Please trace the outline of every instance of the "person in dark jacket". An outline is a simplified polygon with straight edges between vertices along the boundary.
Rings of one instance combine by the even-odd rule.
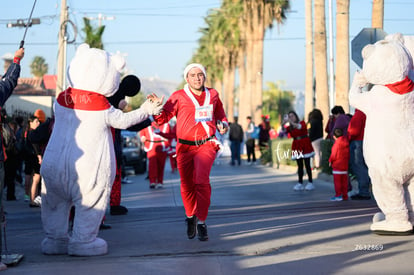
[[[314,160],[314,168],[318,169],[320,168],[321,154],[322,156],[321,147],[321,142],[323,139],[323,117],[322,112],[318,109],[314,109],[309,113],[308,118],[308,126],[309,124],[308,133],[315,153]]]
[[[236,161],[238,165],[241,165],[241,161],[240,152],[241,144],[243,140],[244,135],[243,130],[240,124],[238,124],[238,117],[234,117],[234,122],[230,124],[229,129],[229,136],[231,151],[231,165],[235,165]]]
[[[2,107],[11,95],[14,89],[17,85],[17,81],[20,76],[21,67],[20,66],[20,62],[24,55],[24,48],[20,48],[15,52],[13,62],[9,67],[6,72],[3,76],[0,82],[0,106]],[[1,212],[0,221],[4,220],[3,205],[2,196],[3,198],[4,182],[5,171],[4,168],[4,163],[6,159],[5,153],[3,149],[3,142],[1,137],[0,142],[0,202]],[[2,253],[2,230],[0,230],[0,256]],[[2,263],[0,258],[0,271],[6,269],[6,265]]]

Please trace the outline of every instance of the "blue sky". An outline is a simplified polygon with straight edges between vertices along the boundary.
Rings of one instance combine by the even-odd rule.
[[[106,51],[114,52],[119,51],[126,55],[128,70],[140,77],[158,77],[164,80],[180,82],[182,77],[182,71],[197,47],[197,41],[200,36],[199,29],[205,26],[203,17],[207,15],[208,10],[220,6],[221,0],[190,1],[180,0],[155,0],[151,1],[121,0],[116,1],[104,0],[66,0],[69,7],[69,18],[78,28],[77,42],[83,42],[83,16],[98,18],[99,13],[110,18],[116,17],[112,20],[103,20],[102,24],[106,25],[103,39]],[[284,25],[276,26],[267,32],[264,51],[264,83],[282,81],[284,90],[304,90],[305,80],[305,43],[304,2],[309,0],[291,0],[291,11]],[[41,18],[41,24],[29,28],[25,40],[26,56],[22,63],[22,77],[30,77],[29,65],[34,56],[43,56],[49,65],[49,74],[55,74],[58,51],[57,43],[60,7],[61,0],[38,0],[32,18]],[[24,28],[6,28],[7,23],[22,19],[28,18],[33,5],[33,0],[16,0],[3,3],[0,12],[0,55],[10,52],[14,53],[23,37]],[[400,32],[407,35],[412,35],[414,7],[412,0],[385,0],[384,31],[388,33]],[[355,37],[362,29],[371,25],[371,16],[372,0],[352,0],[350,6],[350,38]],[[75,46],[68,45],[68,63],[73,55]],[[351,60],[351,77],[356,67]],[[92,20],[93,24],[98,25],[98,20]],[[335,0],[332,0],[335,16]]]

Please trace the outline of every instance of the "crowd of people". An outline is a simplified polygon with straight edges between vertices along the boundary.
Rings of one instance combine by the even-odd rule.
[[[24,188],[25,192],[24,199],[28,202],[30,207],[41,207],[41,198],[40,194],[41,185],[40,166],[42,162],[42,157],[50,135],[53,122],[50,118],[46,119],[45,111],[39,109],[27,117],[19,116],[13,116],[9,117],[4,109],[2,109],[2,130],[6,159],[4,163],[5,167],[5,177],[6,199],[10,201],[16,200],[16,184],[21,184]]]
[[[363,153],[363,142],[365,123],[366,118],[364,113],[357,109],[355,110],[354,114],[346,114],[342,106],[335,106],[331,109],[331,113],[325,126],[324,125],[322,112],[318,109],[314,109],[309,113],[307,122],[300,120],[296,112],[292,111],[285,115],[282,121],[282,131],[286,134],[279,134],[279,137],[286,136],[293,139],[291,151],[291,158],[297,162],[298,183],[292,188],[296,191],[306,190],[310,191],[315,189],[312,178],[312,171],[317,171],[321,169],[322,152],[321,143],[325,140],[332,145],[328,159],[329,165],[332,170],[335,194],[330,201],[337,201],[348,200],[348,193],[353,200],[367,200],[371,199],[371,193],[370,188],[371,182],[368,173],[368,169],[365,163]],[[308,181],[307,185],[303,184],[304,166],[305,166]],[[358,184],[357,193],[353,188],[351,181],[356,180]]]

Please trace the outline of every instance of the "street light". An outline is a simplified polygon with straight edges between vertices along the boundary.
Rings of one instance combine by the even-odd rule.
[[[30,27],[35,24],[40,24],[40,19],[38,18],[34,18],[27,24],[23,21],[25,20],[19,19],[18,19],[16,23],[11,23],[10,21],[7,25],[7,28],[18,27]]]

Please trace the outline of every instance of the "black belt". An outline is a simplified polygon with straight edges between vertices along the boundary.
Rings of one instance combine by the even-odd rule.
[[[303,136],[295,137],[294,136],[294,140],[298,140],[309,137],[306,135]]]
[[[202,140],[192,141],[180,139],[178,139],[178,142],[182,144],[188,145],[199,146],[205,143],[210,140],[211,140],[216,136],[214,135],[211,136],[207,138]]]

